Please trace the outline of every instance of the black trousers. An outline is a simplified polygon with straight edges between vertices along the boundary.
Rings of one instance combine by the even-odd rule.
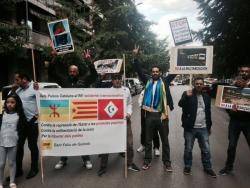
[[[22,164],[24,153],[24,145],[27,138],[28,142],[28,146],[31,153],[31,170],[38,170],[39,151],[38,148],[37,144],[38,138],[38,124],[36,123],[28,123],[25,127],[22,134],[19,137],[18,143],[17,145],[17,149],[16,164],[17,168],[16,172],[18,173],[18,172],[22,171]]]
[[[169,142],[168,138],[169,130],[168,120],[161,120],[161,113],[155,112],[146,112],[146,117],[145,122],[146,120],[145,127],[146,140],[145,149],[145,154],[144,163],[148,164],[151,162],[152,158],[152,144],[153,136],[155,131],[159,131],[160,137],[161,137],[162,147],[162,160],[164,164],[171,164],[170,157],[170,151]]]
[[[141,145],[145,146],[146,141],[145,128],[145,110],[141,109]],[[160,147],[160,142],[158,132],[156,129],[153,135],[153,146],[154,150],[155,148],[159,149]]]
[[[134,154],[133,147],[133,135],[131,125],[131,120],[129,119],[127,119],[127,164],[128,166],[132,165],[133,161]],[[101,167],[107,167],[109,154],[101,154],[99,155],[101,159],[100,166]]]
[[[233,169],[233,164],[235,160],[236,152],[237,145],[239,137],[241,133],[241,131],[244,135],[248,144],[250,150],[250,122],[248,121],[242,121],[234,119],[230,119],[230,121],[228,129],[228,137],[229,143],[227,151],[227,156],[226,167],[230,169]]]

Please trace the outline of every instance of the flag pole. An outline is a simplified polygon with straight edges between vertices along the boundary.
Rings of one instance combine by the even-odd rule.
[[[35,63],[34,51],[33,47],[31,48],[32,58],[33,72],[33,77],[35,83],[37,81],[36,76]]]
[[[124,86],[126,86],[126,67],[125,64],[126,66],[126,61],[125,54],[123,54],[123,67],[124,81]],[[125,169],[125,179],[127,179],[127,148],[125,151],[125,159],[124,157],[125,161],[124,162],[125,166],[124,171]],[[127,128],[126,130],[126,136],[127,134]],[[126,141],[125,143],[127,144],[127,140]],[[126,138],[127,139],[127,135]]]
[[[126,79],[125,81],[126,77],[126,68],[125,64],[126,64],[125,54],[123,54],[123,67],[124,81],[124,86],[126,86]]]

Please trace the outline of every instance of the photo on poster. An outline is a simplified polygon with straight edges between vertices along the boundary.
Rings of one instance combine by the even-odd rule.
[[[64,20],[59,20],[52,22],[48,23],[48,26],[51,39],[53,43],[53,45],[58,54],[69,53],[74,51],[74,47],[72,37],[70,31],[68,19],[62,19]]]
[[[95,68],[98,74],[115,73],[121,72],[120,71],[120,70],[122,66],[123,60],[121,59],[105,59],[103,60],[99,60],[95,62],[94,61]]]
[[[170,62],[170,73],[177,74],[211,74],[212,72],[213,56],[213,47],[211,46],[203,46],[201,47],[175,47],[171,49]]]
[[[250,89],[248,88],[241,89],[241,88],[230,86],[219,86],[217,91],[216,102],[216,106],[227,109],[232,109],[235,104],[237,108],[237,109],[241,111],[245,111],[250,112]]]

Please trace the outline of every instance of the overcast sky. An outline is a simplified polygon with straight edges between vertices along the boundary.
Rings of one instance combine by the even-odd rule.
[[[168,37],[168,41],[170,46],[173,46],[173,41],[169,25],[169,21],[172,20],[180,18],[187,17],[189,24],[191,30],[195,30],[196,31],[202,28],[202,24],[197,18],[199,14],[199,10],[197,8],[197,4],[192,0],[134,0],[137,5],[138,3],[137,8],[139,12],[146,16],[146,20],[147,19],[156,23],[156,24],[152,26],[152,31],[156,33],[159,39],[164,39],[162,38]],[[196,42],[192,45],[201,45],[201,43],[197,42]]]

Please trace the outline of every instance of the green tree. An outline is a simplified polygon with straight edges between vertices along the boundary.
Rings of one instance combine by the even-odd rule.
[[[222,77],[223,76],[229,77],[236,72],[238,66],[244,64],[250,64],[250,47],[249,43],[250,39],[250,31],[249,33],[250,24],[249,19],[250,21],[250,1],[248,0],[193,0],[198,3],[201,15],[200,18],[203,24],[204,24],[204,28],[197,33],[198,38],[203,41],[204,45],[214,45],[214,74]]]
[[[80,65],[86,68],[84,60],[82,57],[83,50],[87,49],[91,49],[93,61],[94,60],[109,58],[121,58],[125,53],[127,62],[132,60],[131,52],[135,44],[140,45],[143,50],[141,58],[144,63],[143,65],[145,69],[149,69],[151,64],[159,64],[165,71],[169,60],[166,40],[160,41],[156,39],[156,35],[149,30],[152,23],[146,20],[143,15],[139,14],[134,3],[130,0],[122,0],[118,1],[112,0],[107,1],[95,0],[94,8],[91,11],[85,4],[80,1],[76,0],[73,3],[65,0],[59,0],[58,2],[62,4],[62,7],[55,7],[58,17],[63,18],[68,17],[70,23],[70,27],[75,47],[75,53],[57,57],[55,61],[65,62],[67,64],[74,63],[76,62],[68,62],[73,56],[77,56],[73,59],[77,59]],[[90,21],[92,22],[92,29],[96,32],[91,36],[84,32],[81,27],[77,24],[77,20],[85,18],[90,15],[91,15]],[[130,64],[126,63],[128,75],[133,72]],[[100,12],[104,16],[100,18]]]

